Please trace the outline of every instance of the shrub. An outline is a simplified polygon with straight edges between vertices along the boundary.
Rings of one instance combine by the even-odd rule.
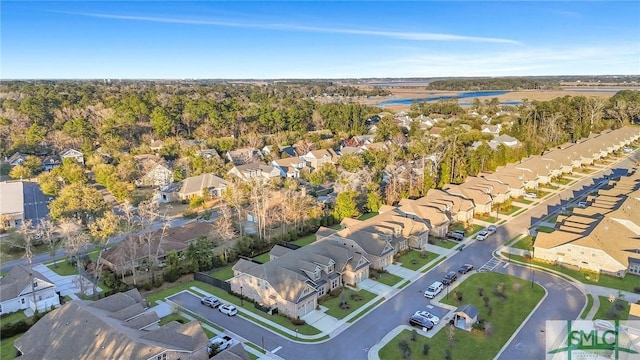
[[[427,343],[425,343],[424,345],[423,343],[422,354],[426,356],[427,355],[428,355],[430,348],[429,344]]]
[[[306,321],[302,319],[297,318],[295,319],[291,319],[292,324],[297,326],[301,326],[306,324]]]
[[[411,341],[416,341],[417,339],[417,333],[415,329],[413,331],[412,329],[411,336]]]

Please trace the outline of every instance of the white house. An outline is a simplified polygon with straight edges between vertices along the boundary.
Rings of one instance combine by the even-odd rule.
[[[77,162],[82,165],[84,165],[84,158],[83,154],[79,151],[74,149],[68,149],[59,154],[63,162],[65,158],[71,158],[75,160]]]
[[[17,265],[11,269],[8,275],[0,279],[0,314],[11,313],[27,309],[43,311],[53,307],[60,306],[59,296],[57,295],[55,285],[38,272],[31,270],[20,265]]]

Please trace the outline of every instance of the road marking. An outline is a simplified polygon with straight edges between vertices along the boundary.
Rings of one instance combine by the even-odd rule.
[[[505,265],[503,265],[503,268],[507,268],[505,267],[509,266],[509,263],[505,263]]]
[[[278,347],[271,351],[271,353],[275,353],[281,349],[282,347],[283,346],[278,346]]]
[[[433,309],[435,307],[432,305],[427,305],[426,307],[429,309]]]

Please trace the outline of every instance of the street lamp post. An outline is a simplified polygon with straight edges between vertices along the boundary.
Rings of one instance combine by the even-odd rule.
[[[240,286],[241,294],[241,306],[243,306],[243,288],[244,287]]]
[[[296,336],[296,340],[298,337],[298,329],[296,326],[295,330]]]

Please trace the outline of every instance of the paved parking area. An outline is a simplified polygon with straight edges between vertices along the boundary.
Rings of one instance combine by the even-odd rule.
[[[25,220],[30,220],[35,224],[42,218],[46,218],[49,212],[48,205],[50,197],[42,193],[39,184],[28,182],[23,182],[24,215]]]

